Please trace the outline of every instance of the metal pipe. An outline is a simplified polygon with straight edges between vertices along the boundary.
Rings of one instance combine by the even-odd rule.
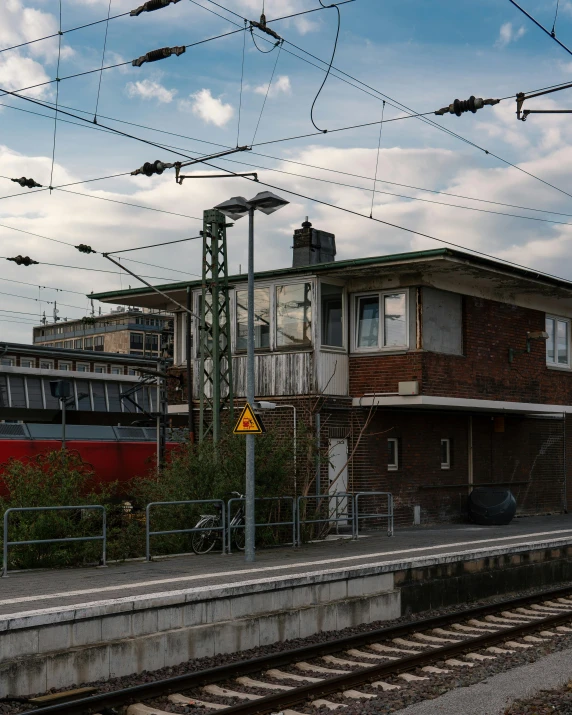
[[[194,420],[192,404],[193,392],[192,381],[191,348],[192,350],[191,339],[191,320],[192,296],[190,286],[187,289],[187,298],[186,305],[188,312],[186,316],[186,365],[187,387],[188,420],[189,440],[194,443]]]
[[[250,205],[249,210],[248,255],[248,283],[247,294],[248,300],[247,323],[247,402],[253,407],[255,396],[255,358],[254,351],[255,347],[254,334],[254,216],[255,208]],[[246,434],[246,443],[245,528],[245,562],[255,562],[255,448],[254,435]]]

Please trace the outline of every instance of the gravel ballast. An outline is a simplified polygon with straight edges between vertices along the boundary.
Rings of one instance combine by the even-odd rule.
[[[411,705],[429,698],[431,707],[438,702],[436,698],[455,688],[466,688],[505,671],[523,666],[553,653],[559,658],[564,653],[572,652],[572,634],[549,640],[530,649],[490,660],[483,664],[475,663],[474,668],[455,668],[436,662],[437,666],[449,669],[449,674],[430,675],[428,680],[408,683],[396,678],[386,678],[387,682],[400,685],[400,690],[383,693],[379,699],[369,701],[351,701],[335,695],[327,697],[348,706],[343,710],[345,715],[361,714],[380,715],[401,711]],[[78,685],[92,685],[101,693],[117,690],[144,683],[151,682],[234,662],[246,660],[297,647],[400,624],[413,622],[434,616],[452,614],[467,609],[469,603],[418,614],[414,616],[390,621],[367,624],[337,632],[324,632],[308,638],[279,643],[233,654],[228,654],[194,660],[161,670]],[[6,699],[0,700],[0,715],[14,715],[30,709],[28,703]],[[148,703],[160,709],[176,713],[190,713],[189,709],[172,703],[163,698]],[[474,606],[495,604],[508,598],[539,593],[537,588],[514,594],[508,594],[470,604]],[[324,715],[330,711],[301,704],[294,709],[318,715]],[[564,679],[556,683],[542,683],[542,687],[556,687],[571,678],[572,666]],[[359,690],[379,695],[379,691],[367,686],[360,686]],[[191,694],[198,698],[224,700],[210,697],[198,691]],[[226,685],[234,690],[245,690],[237,684]],[[514,697],[526,697],[531,691],[520,693]],[[414,674],[427,677],[426,673],[413,670]],[[428,710],[427,713],[438,713],[438,710]],[[465,711],[461,709],[456,712],[465,715]],[[208,710],[197,711],[206,715]],[[237,703],[229,700],[228,704]]]

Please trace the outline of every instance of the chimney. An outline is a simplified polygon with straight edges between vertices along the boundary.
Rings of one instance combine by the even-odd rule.
[[[307,216],[301,228],[294,231],[293,257],[293,267],[299,267],[331,262],[335,260],[336,251],[334,234],[314,229]]]

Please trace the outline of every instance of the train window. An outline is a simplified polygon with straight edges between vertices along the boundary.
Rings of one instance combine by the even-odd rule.
[[[109,408],[109,412],[121,412],[121,403],[118,383],[107,383],[107,393]]]
[[[16,408],[27,408],[24,380],[22,376],[10,375],[9,379],[11,398],[11,407]]]
[[[30,409],[43,409],[44,405],[43,400],[41,380],[35,377],[27,377],[28,404]]]
[[[103,382],[92,382],[93,405],[95,411],[107,411],[107,405],[105,393],[105,386]]]

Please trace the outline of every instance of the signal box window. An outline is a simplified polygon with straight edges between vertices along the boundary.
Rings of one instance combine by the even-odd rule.
[[[254,327],[255,349],[268,349],[270,346],[270,292],[268,288],[259,288],[254,290]],[[247,322],[248,300],[247,291],[236,291],[236,350],[247,350]]]
[[[277,348],[290,347],[299,347],[310,346],[312,342],[311,332],[312,324],[312,307],[311,286],[310,283],[276,286],[276,344]]]
[[[546,316],[546,331],[549,337],[546,341],[546,362],[550,365],[555,365],[563,367],[570,367],[570,320],[551,316]]]
[[[321,339],[322,345],[334,347],[344,347],[343,310],[343,287],[321,283],[321,315],[322,321],[321,330],[322,334]]]

